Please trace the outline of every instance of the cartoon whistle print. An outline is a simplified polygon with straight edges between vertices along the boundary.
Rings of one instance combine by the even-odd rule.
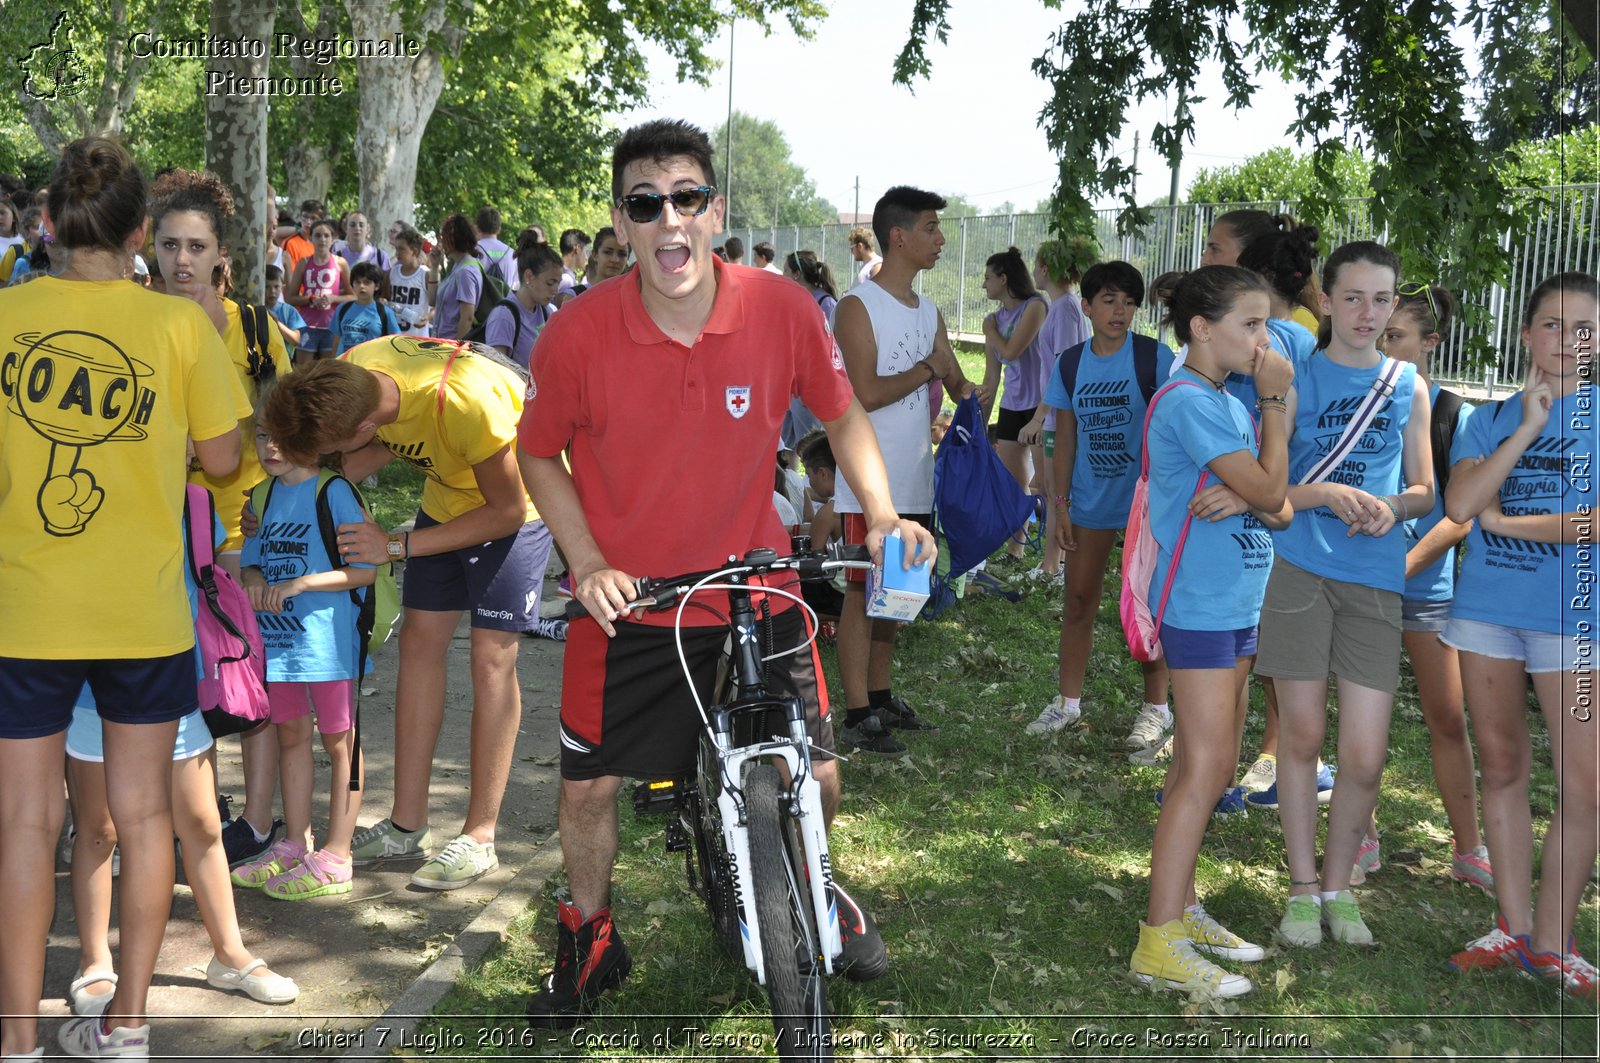
[[[107,442],[144,440],[157,396],[143,383],[152,375],[151,368],[99,335],[78,331],[63,331],[44,335],[26,332],[13,339],[19,349],[8,349],[0,359],[0,389],[9,409],[52,445],[36,503],[47,534],[64,537],[82,534],[102,505],[106,494],[89,469],[82,466],[85,449]]]

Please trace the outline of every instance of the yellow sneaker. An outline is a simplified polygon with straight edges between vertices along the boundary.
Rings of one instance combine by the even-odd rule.
[[[1185,909],[1182,920],[1185,931],[1197,951],[1219,958],[1241,962],[1258,962],[1264,958],[1266,952],[1262,946],[1249,942],[1226,928],[1209,915],[1201,905],[1197,905],[1192,909]]]
[[[1139,942],[1130,964],[1130,970],[1139,981],[1147,985],[1184,991],[1194,997],[1230,998],[1245,995],[1253,990],[1253,984],[1245,977],[1230,973],[1200,956],[1188,936],[1183,921],[1179,919],[1154,927],[1141,922]]]

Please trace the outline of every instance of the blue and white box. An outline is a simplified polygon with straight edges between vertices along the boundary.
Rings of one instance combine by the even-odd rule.
[[[926,558],[909,569],[904,568],[904,542],[898,531],[886,537],[883,544],[882,565],[875,565],[868,571],[865,583],[866,613],[871,618],[911,622],[918,616],[930,594],[931,567]]]

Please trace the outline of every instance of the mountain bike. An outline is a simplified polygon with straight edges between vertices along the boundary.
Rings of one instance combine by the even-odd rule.
[[[812,772],[813,756],[802,699],[768,692],[763,667],[768,660],[809,649],[812,639],[764,658],[753,591],[792,599],[815,620],[802,598],[785,590],[750,584],[753,577],[789,571],[810,580],[841,568],[870,568],[864,549],[857,547],[779,557],[772,549],[758,549],[715,570],[637,582],[638,601],[627,608],[676,609],[679,655],[686,677],[691,675],[680,637],[684,611],[695,595],[708,591],[728,592],[727,636],[709,709],[689,682],[704,727],[694,776],[641,783],[633,795],[636,815],[667,814],[666,845],[669,852],[684,852],[688,885],[706,904],[715,936],[730,955],[741,959],[768,993],[780,1060],[831,1060],[833,1056],[825,978],[835,972],[842,942],[819,785]]]

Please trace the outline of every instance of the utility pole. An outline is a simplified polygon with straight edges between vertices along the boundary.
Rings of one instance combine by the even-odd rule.
[[[1181,164],[1181,140],[1179,144],[1178,155],[1171,161],[1171,178],[1169,196],[1169,207],[1175,207],[1178,201]],[[1186,89],[1180,85],[1176,113],[1176,120],[1181,123],[1187,108]]]
[[[1132,167],[1136,187],[1139,174],[1138,158],[1140,147],[1140,132],[1136,131],[1133,150]]]
[[[727,115],[725,129],[725,161],[723,194],[726,202],[727,218],[731,222],[731,195],[733,184],[732,159],[731,155],[733,140],[732,112],[734,93],[733,69],[734,51],[734,33],[736,18],[730,18],[729,29],[728,96]]]
[[[855,192],[854,201],[853,222],[859,218],[860,196],[860,180],[858,174],[855,179],[855,184],[854,188]]]

